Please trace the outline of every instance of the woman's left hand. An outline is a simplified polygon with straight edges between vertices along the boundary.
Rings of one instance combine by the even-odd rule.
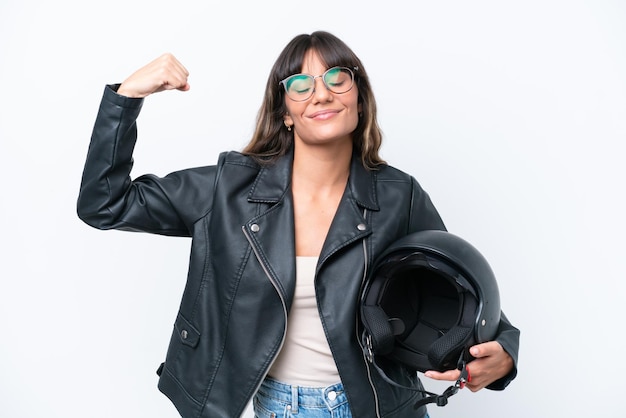
[[[497,380],[507,375],[513,369],[513,361],[511,357],[502,347],[498,342],[494,341],[487,342],[470,347],[470,354],[476,359],[467,364],[470,372],[470,380],[466,382],[465,386],[473,392],[480,390]],[[429,371],[425,372],[425,376],[437,380],[441,380],[456,381],[460,375],[460,370],[450,370],[445,372]]]

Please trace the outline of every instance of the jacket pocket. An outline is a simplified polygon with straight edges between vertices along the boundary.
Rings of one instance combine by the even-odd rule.
[[[201,351],[201,335],[198,329],[179,313],[175,321],[169,346],[164,366],[160,367],[158,371],[161,373],[161,379],[166,374],[168,380],[176,382],[178,389],[183,391],[187,397],[199,403],[206,391],[206,380],[209,375],[207,357]]]
[[[179,339],[181,343],[190,347],[194,348],[197,346],[200,339],[200,332],[189,322],[180,314],[178,314],[175,324],[175,331],[178,335]]]

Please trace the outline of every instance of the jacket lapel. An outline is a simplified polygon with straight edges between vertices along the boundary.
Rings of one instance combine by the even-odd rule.
[[[261,167],[248,195],[248,202],[257,206],[255,217],[248,221],[244,227],[251,239],[260,262],[282,293],[289,306],[295,289],[295,236],[293,203],[290,189],[293,154],[287,154],[273,164]]]
[[[258,205],[257,215],[245,225],[266,267],[286,296],[289,301],[295,288],[295,239],[293,202],[290,188],[293,156],[291,152],[271,165],[262,167],[248,195],[248,202]],[[371,229],[366,212],[379,210],[376,194],[376,172],[366,170],[357,155],[353,155],[348,183],[328,233],[319,258],[320,265],[340,249],[371,234]]]
[[[350,175],[347,186],[330,228],[320,255],[320,264],[333,254],[345,246],[371,234],[371,226],[365,211],[378,211],[379,207],[376,198],[376,176],[375,171],[369,171],[363,167],[358,155],[353,154],[351,165]]]

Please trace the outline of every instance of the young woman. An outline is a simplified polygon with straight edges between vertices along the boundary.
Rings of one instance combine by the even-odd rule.
[[[91,140],[78,201],[79,218],[95,228],[132,230],[193,238],[188,278],[165,361],[159,369],[159,389],[171,399],[183,417],[239,417],[252,398],[257,417],[406,417],[427,416],[426,407],[414,411],[413,406],[424,394],[390,385],[377,373],[367,359],[360,344],[359,295],[374,260],[391,243],[415,230],[446,229],[431,201],[412,176],[386,165],[378,153],[382,139],[376,117],[376,105],[364,65],[345,43],[325,31],[294,37],[282,52],[271,70],[253,138],[243,151],[222,153],[216,165],[179,171],[162,178],[150,175],[129,179],[136,136],[136,121],[145,97],[164,90],[189,90],[187,69],[171,54],[163,55],[131,75],[120,85],[106,86]],[[502,389],[515,377],[519,331],[503,318],[497,340],[473,346],[470,389]],[[392,362],[384,366],[388,375],[403,385],[422,388],[416,373]],[[457,380],[459,370],[426,373],[434,379]]]

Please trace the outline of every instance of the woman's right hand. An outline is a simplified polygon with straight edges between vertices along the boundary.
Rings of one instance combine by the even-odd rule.
[[[124,96],[135,98],[143,98],[153,93],[176,89],[182,91],[187,91],[190,87],[187,81],[189,74],[185,67],[170,53],[166,53],[156,59],[138,70],[125,80],[118,89],[117,93]]]

